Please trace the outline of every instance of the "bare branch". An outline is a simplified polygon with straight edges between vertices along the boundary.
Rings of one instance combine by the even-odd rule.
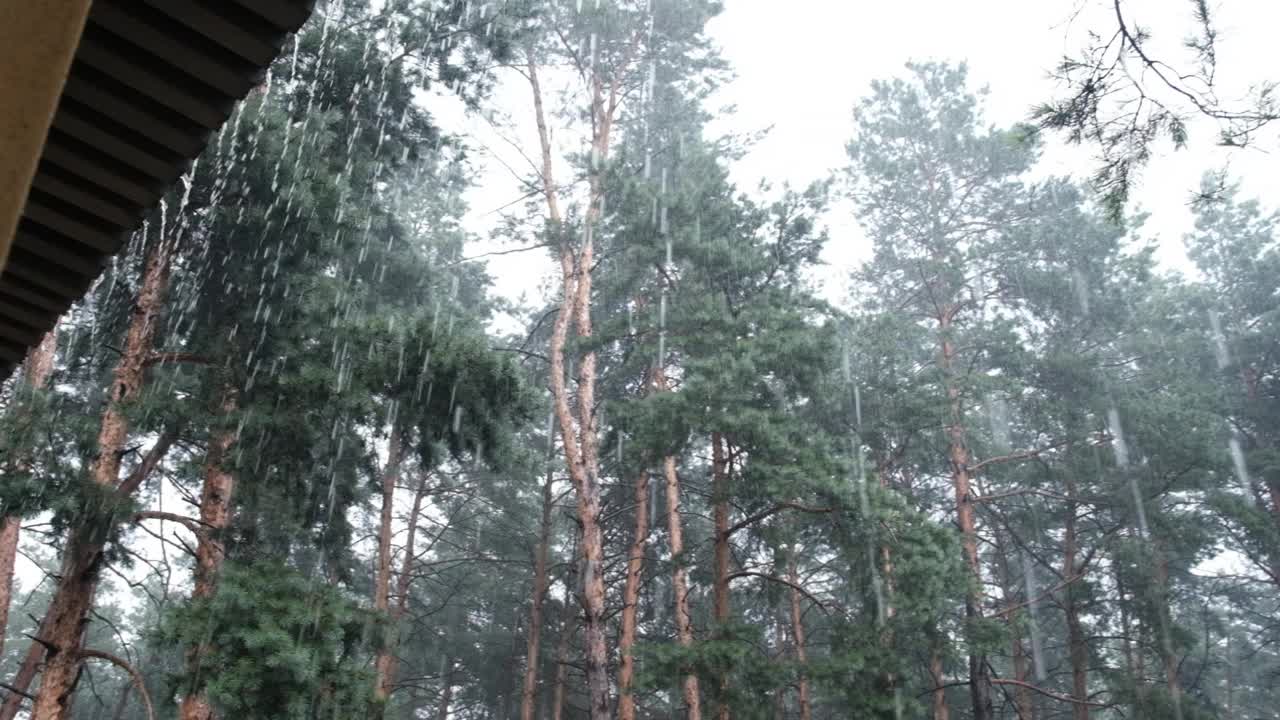
[[[1032,449],[989,458],[968,467],[969,471],[975,474],[982,469],[990,465],[1014,462],[1038,457],[1044,453],[1073,444],[1075,439],[1065,439],[1040,448]]]
[[[178,437],[180,427],[176,425],[165,429],[139,464],[117,487],[118,494],[122,497],[130,497],[137,489],[151,474],[164,458]]]
[[[212,358],[194,353],[172,351],[174,352],[152,352],[143,362],[144,367],[149,367],[159,364],[190,363],[194,364],[209,365],[213,363]]]
[[[155,720],[153,706],[142,674],[132,665],[122,658],[107,652],[90,649],[82,649],[79,653],[80,657],[86,659],[100,659],[112,663],[126,672],[132,680],[141,698],[148,720]]]
[[[1029,683],[1017,680],[993,678],[989,681],[996,685],[1008,685],[1025,688],[1058,701],[1098,708],[1110,708],[1110,704],[1079,700],[1068,696],[1058,694],[1044,689]]]
[[[186,527],[194,533],[199,534],[205,530],[208,526],[200,520],[182,515],[160,511],[141,511],[134,514],[134,521],[139,522],[143,520],[152,519],[175,522],[181,524]]]
[[[754,571],[742,570],[730,574],[726,579],[727,582],[744,577],[756,577],[787,586],[795,590],[803,595],[813,603],[826,615],[828,604],[814,596],[801,586],[786,579],[765,573]]]
[[[803,512],[817,514],[834,512],[834,507],[814,507],[792,502],[782,502],[770,508],[750,516],[729,527],[725,532],[725,536],[731,536],[735,533],[745,528],[784,510],[791,509]]]

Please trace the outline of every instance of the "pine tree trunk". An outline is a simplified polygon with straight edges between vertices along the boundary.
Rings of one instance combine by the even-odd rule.
[[[691,647],[693,642],[692,620],[688,603],[687,570],[685,565],[682,522],[679,512],[680,490],[674,457],[668,455],[664,460],[664,472],[666,483],[666,500],[669,541],[673,564],[672,590],[674,598],[674,610],[677,632],[677,640],[681,647],[687,649]],[[701,720],[700,697],[697,676],[687,671],[683,679],[683,694],[687,712],[687,720]]]
[[[788,579],[793,585],[790,591],[791,628],[796,661],[800,668],[797,683],[800,720],[811,720],[811,707],[809,681],[806,668],[807,664],[806,643],[802,612],[802,598],[798,588],[800,581],[795,544],[792,543],[789,554]]]
[[[579,515],[583,522],[582,550],[583,554],[583,589],[585,661],[590,708],[589,713],[590,720],[608,720],[610,713],[610,701],[605,620],[605,599],[603,553],[603,533],[599,524],[600,506],[599,488],[593,473],[585,477],[578,503]],[[593,426],[589,432],[594,435]]]
[[[1226,700],[1225,704],[1227,718],[1235,718],[1234,705],[1234,693],[1235,685],[1234,680],[1235,662],[1233,650],[1232,636],[1229,628],[1226,637],[1227,643],[1225,665]]]
[[[60,720],[68,710],[81,662],[79,653],[86,623],[93,603],[105,539],[104,522],[99,519],[75,529],[65,551],[57,589],[47,611],[41,639],[46,651],[41,683],[31,714],[32,720]]]
[[[26,693],[38,673],[40,664],[44,656],[45,648],[37,642],[31,642],[17,671],[8,684],[17,691],[10,690],[6,695],[3,703],[0,707],[0,720],[14,720],[22,706],[25,696],[19,693]],[[43,624],[37,630],[36,637],[44,637]]]
[[[2,657],[7,629],[7,622],[12,599],[13,578],[20,535],[20,516],[5,514],[0,519],[0,657]],[[40,344],[30,352],[24,365],[24,382],[29,390],[43,390],[52,371],[56,352],[57,330],[56,326],[45,334]],[[18,458],[10,465],[17,471],[24,474],[30,471],[30,463],[24,458]]]
[[[1146,704],[1146,687],[1143,633],[1140,620],[1138,624],[1136,642],[1134,636],[1134,630],[1131,620],[1126,586],[1120,565],[1113,560],[1112,565],[1115,580],[1117,601],[1119,607],[1120,625],[1123,638],[1122,648],[1126,663],[1127,676],[1134,685],[1134,702],[1131,709],[1134,717],[1141,717],[1141,713]],[[1136,602],[1136,597],[1131,600]]]
[[[116,706],[111,716],[112,720],[121,720],[124,716],[124,712],[128,705],[128,701],[133,688],[133,682],[128,682],[122,689],[118,698]]]
[[[446,670],[442,678],[442,687],[436,714],[436,720],[448,720],[452,702],[455,665],[454,661],[447,657],[445,662]]]
[[[1169,626],[1172,622],[1172,614],[1169,601],[1170,594],[1168,560],[1162,548],[1157,545],[1155,549],[1156,559],[1156,580],[1159,590],[1158,599],[1159,605],[1156,609],[1161,617],[1161,635],[1160,654],[1165,674],[1167,690],[1176,708],[1180,705],[1182,692],[1178,672],[1178,660],[1170,644],[1170,633]]]
[[[1014,685],[1014,705],[1018,720],[1035,720],[1034,704],[1030,689],[1025,685],[1029,680],[1029,666],[1021,633],[1013,621],[1014,617],[1011,613],[1010,620],[1011,631],[1010,635],[1011,657],[1015,680],[1020,684]],[[1006,604],[1012,606],[1016,603],[1017,591],[1017,583],[1010,570],[1006,546],[1003,533],[997,530],[994,534],[996,549],[996,561],[1002,585],[1002,590]],[[1029,603],[1032,598],[1026,598]]]
[[[774,657],[774,662],[780,664],[788,653],[787,638],[793,634],[787,627],[790,621],[789,612],[784,611],[781,607],[775,606],[773,610],[774,634],[777,644],[777,651]],[[786,683],[776,687],[773,692],[774,707],[773,712],[774,720],[786,720],[786,694],[789,687]]]
[[[940,637],[934,636],[933,641],[933,646],[930,651],[929,670],[933,685],[933,689],[931,693],[931,720],[949,720],[949,707],[946,699],[944,665]]]
[[[596,355],[594,351],[584,352],[578,371],[576,418],[565,378],[565,350],[571,319],[579,339],[588,340],[593,334],[590,310],[593,263],[593,224],[599,216],[599,204],[602,199],[603,163],[608,154],[610,123],[614,106],[604,113],[598,81],[593,94],[593,155],[602,166],[591,173],[591,185],[582,241],[577,253],[562,234],[563,226],[556,201],[549,134],[546,126],[536,65],[530,55],[527,65],[535,102],[535,112],[543,159],[543,188],[550,213],[552,240],[557,243],[562,274],[562,301],[553,326],[549,352],[551,389],[555,414],[563,442],[566,465],[576,493],[578,517],[581,528],[585,658],[590,720],[607,720],[609,714],[608,650],[606,645],[603,534],[599,522],[601,500],[598,479],[597,433],[595,409]]]
[[[1014,669],[1014,677],[1020,683],[1027,683],[1029,678],[1028,663],[1025,649],[1020,634],[1015,634],[1011,639],[1012,664]],[[1015,710],[1018,720],[1035,720],[1035,715],[1032,695],[1030,689],[1023,685],[1014,685],[1014,700]]]
[[[881,570],[885,591],[885,606],[884,613],[886,621],[890,624],[896,615],[895,602],[896,585],[891,547],[886,543],[880,547]],[[900,707],[901,698],[899,698],[898,677],[892,672],[885,672],[883,678],[886,691],[894,696],[895,708]],[[887,650],[892,650],[895,642],[892,626],[888,625],[882,635],[882,642]],[[882,477],[881,486],[888,487]]]
[[[387,696],[392,692],[397,679],[399,657],[398,650],[400,639],[400,625],[407,611],[413,576],[413,567],[416,560],[416,537],[423,504],[428,493],[428,475],[423,473],[419,480],[414,496],[407,527],[405,545],[395,591],[395,600],[389,610],[389,630],[392,639],[390,647],[386,651],[387,660],[384,664]]]
[[[884,589],[884,617],[887,622],[881,640],[886,649],[892,651],[895,641],[893,630],[890,624],[896,615],[895,603],[896,585],[892,549],[886,542],[880,546],[880,571]],[[894,697],[895,713],[900,715],[901,699],[898,695],[898,677],[892,672],[884,672],[883,679],[885,690]],[[878,482],[882,489],[890,489],[887,471],[879,473]]]
[[[1063,577],[1068,584],[1065,590],[1065,613],[1068,632],[1068,652],[1072,670],[1072,696],[1076,701],[1072,706],[1072,720],[1089,720],[1090,714],[1088,703],[1088,649],[1080,618],[1077,583],[1071,582],[1077,573],[1076,558],[1078,550],[1078,541],[1076,527],[1076,518],[1078,506],[1076,499],[1076,486],[1069,474],[1065,480],[1065,488],[1068,500],[1064,522],[1064,558]]]
[[[567,688],[569,650],[572,636],[575,629],[574,625],[576,618],[571,599],[572,591],[570,591],[565,603],[556,653],[556,669],[554,681],[551,720],[562,720]],[[567,587],[572,588],[574,581],[569,578]]]
[[[393,632],[389,601],[391,577],[394,498],[396,485],[399,479],[404,445],[403,431],[398,419],[393,422],[388,441],[388,457],[382,473],[381,484],[381,505],[378,548],[378,563],[375,576],[373,600],[374,610],[382,615],[388,622],[386,639],[380,644],[375,661],[376,683],[374,697],[375,703],[384,707],[389,698],[394,681],[393,672],[394,654],[390,638]]]
[[[548,467],[542,493],[542,505],[538,546],[536,552],[533,591],[531,601],[530,620],[526,652],[526,661],[521,700],[521,720],[534,720],[537,695],[544,599],[549,585],[548,569],[552,522],[554,474],[549,466],[553,451],[548,449]],[[548,434],[548,444],[553,447],[553,435]]]
[[[715,431],[712,435],[712,485],[714,538],[713,618],[721,633],[730,619],[729,592],[730,539],[729,534],[729,474],[727,452],[723,435]],[[730,714],[728,702],[729,678],[727,673],[722,673],[719,679],[717,720],[729,720]]]
[[[948,305],[943,307],[938,319],[941,351],[942,368],[947,377],[946,391],[949,414],[947,432],[949,457],[965,561],[971,575],[965,605],[966,622],[981,620],[983,595],[981,570],[965,428],[963,422],[960,388],[954,377],[955,345],[951,337],[952,319],[957,307]],[[994,711],[991,695],[991,686],[986,656],[971,650],[968,660],[970,692],[973,710],[973,720],[991,720]]]
[[[1280,527],[1280,478],[1272,477],[1267,480],[1266,483],[1271,502],[1271,512],[1277,526]]]
[[[47,645],[47,654],[40,687],[32,712],[32,720],[60,720],[65,716],[81,663],[81,644],[96,588],[106,540],[120,519],[116,513],[137,487],[118,487],[120,466],[129,426],[126,408],[140,393],[159,315],[167,288],[173,246],[166,238],[161,238],[152,248],[145,261],[141,286],[135,301],[120,360],[115,370],[97,440],[97,456],[90,465],[89,474],[100,495],[82,521],[73,529],[66,545],[59,582],[42,625],[43,639]]]
[[[236,438],[235,428],[224,427],[215,432],[208,445],[200,509],[201,528],[198,537],[192,597],[196,599],[209,598],[215,594],[219,575],[225,558],[225,546],[223,536],[230,520],[232,499],[235,483],[235,475],[225,467]],[[180,720],[211,720],[213,713],[204,690],[201,663],[208,648],[197,646],[188,650],[188,668],[194,686],[180,704]],[[229,385],[223,388],[220,412],[223,423],[237,408],[238,395],[235,388]]]
[[[1137,641],[1135,645],[1135,672],[1136,694],[1140,707],[1146,708],[1148,702],[1149,692],[1149,681],[1146,671],[1146,649],[1148,645],[1148,628],[1140,616],[1135,619],[1137,626]]]
[[[1267,489],[1270,502],[1270,512],[1275,525],[1280,529],[1280,474],[1273,471],[1267,471],[1263,483]],[[1257,370],[1249,367],[1241,368],[1241,378],[1245,388],[1247,400],[1250,405],[1256,405],[1260,400],[1261,395],[1259,386],[1260,376]],[[1280,553],[1273,553],[1272,568],[1272,581],[1280,587]],[[1272,443],[1262,441],[1263,449],[1270,451]],[[1261,506],[1265,504],[1259,499],[1257,503]],[[1266,507],[1259,507],[1260,510],[1266,511]]]
[[[639,472],[634,482],[635,520],[632,542],[628,552],[627,573],[624,590],[619,649],[621,661],[618,677],[619,696],[618,705],[618,720],[635,720],[636,709],[632,689],[634,677],[634,664],[633,649],[637,635],[636,621],[646,546],[649,532],[648,484],[649,480],[647,472]]]
[[[12,597],[13,578],[17,552],[20,536],[20,518],[15,515],[8,515],[0,519],[0,657],[3,657],[4,642],[7,629],[7,623]]]

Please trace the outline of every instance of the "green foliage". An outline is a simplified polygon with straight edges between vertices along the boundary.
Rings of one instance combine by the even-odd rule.
[[[160,633],[164,640],[178,647],[204,647],[200,666],[172,678],[173,688],[184,693],[200,676],[212,701],[224,714],[253,719],[355,716],[366,706],[372,688],[370,675],[360,652],[372,620],[345,592],[278,562],[263,561],[246,564],[229,561],[223,568],[217,593],[209,599],[196,599],[168,614]]]

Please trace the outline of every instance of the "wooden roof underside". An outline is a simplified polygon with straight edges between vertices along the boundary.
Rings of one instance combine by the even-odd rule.
[[[61,98],[0,281],[0,379],[7,377],[58,318],[81,298],[142,219],[181,176],[229,116],[235,104],[257,84],[285,41],[310,16],[312,0],[94,0]]]

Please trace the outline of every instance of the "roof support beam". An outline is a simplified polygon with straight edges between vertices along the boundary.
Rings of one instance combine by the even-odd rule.
[[[91,0],[24,0],[0,3],[0,87],[5,89],[4,101],[0,103],[0,268],[4,267],[46,138],[88,15]]]

